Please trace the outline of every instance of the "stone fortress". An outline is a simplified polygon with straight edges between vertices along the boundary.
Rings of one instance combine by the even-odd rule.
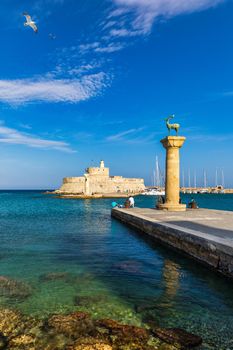
[[[143,192],[145,189],[144,180],[139,178],[125,178],[121,176],[109,176],[109,168],[106,168],[103,161],[100,162],[100,167],[90,167],[86,169],[86,173],[80,177],[67,177],[63,179],[63,183],[59,190],[56,191],[56,193],[67,195],[78,195],[87,196],[119,194],[117,195],[137,194]]]

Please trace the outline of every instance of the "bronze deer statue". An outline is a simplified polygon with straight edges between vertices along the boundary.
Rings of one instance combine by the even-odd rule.
[[[169,117],[165,119],[167,128],[169,132],[169,136],[171,131],[173,128],[176,132],[176,135],[178,135],[179,127],[180,129],[180,124],[174,123],[176,124],[170,124],[169,121],[175,117],[174,115],[170,115]]]

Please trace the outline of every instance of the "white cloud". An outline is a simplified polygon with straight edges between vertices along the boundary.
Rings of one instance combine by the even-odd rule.
[[[233,91],[229,91],[225,92],[218,94],[218,96],[223,97],[229,97],[233,96]]]
[[[88,52],[105,53],[112,53],[118,51],[120,51],[124,46],[124,44],[120,43],[110,43],[92,42],[94,43],[81,44],[79,47],[80,52],[83,54],[90,53]],[[111,31],[114,30],[113,28]]]
[[[84,53],[91,50],[94,50],[99,47],[100,43],[98,42],[92,42],[94,43],[81,44],[79,47],[80,51]]]
[[[123,49],[124,47],[124,45],[122,44],[115,44],[111,43],[108,45],[104,46],[100,46],[94,50],[95,52],[104,53],[111,53],[119,51]]]
[[[109,141],[119,141],[125,139],[126,136],[130,135],[135,134],[143,130],[143,128],[132,128],[134,129],[130,129],[113,135],[107,137],[106,140]]]
[[[30,102],[61,102],[76,103],[87,100],[101,93],[104,88],[108,85],[107,81],[107,77],[105,73],[102,72],[90,75],[86,75],[79,79],[68,79],[38,78],[28,79],[6,80],[0,80],[0,101],[6,103],[18,105]]]
[[[151,132],[151,130],[144,126],[144,127],[135,128],[129,129],[113,135],[108,136],[105,140],[108,142],[118,142],[126,144],[151,144],[157,142],[156,140],[158,140],[158,135],[162,136],[163,132],[159,131],[153,132]]]
[[[151,32],[152,26],[156,19],[161,17],[168,18],[179,15],[184,14],[190,13],[207,9],[215,6],[219,4],[224,2],[226,0],[113,0],[117,6],[117,10],[113,11],[110,18],[113,18],[124,15],[126,12],[134,14],[134,18],[130,27],[134,35],[139,34],[147,34]],[[125,23],[125,27],[116,28],[116,29],[130,31],[127,27],[127,23]]]
[[[19,126],[24,129],[29,130],[33,129],[32,128],[30,125],[21,123],[20,122]]]
[[[67,70],[67,74],[71,75],[72,76],[81,76],[81,75],[89,73],[97,68],[101,67],[100,66],[100,65],[96,63],[97,64],[92,64],[88,63],[83,65],[77,66],[72,67]]]
[[[189,140],[199,142],[207,142],[211,141],[218,142],[223,142],[232,141],[233,139],[233,134],[200,134],[196,135],[191,135],[189,136]]]
[[[68,143],[64,142],[44,139],[28,133],[24,133],[12,128],[9,128],[1,124],[0,125],[0,143],[19,145],[25,145],[29,147],[39,148],[44,149],[49,149],[72,153],[74,152],[70,147]]]

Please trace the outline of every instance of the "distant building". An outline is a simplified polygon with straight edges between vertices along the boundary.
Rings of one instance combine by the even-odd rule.
[[[100,162],[100,167],[90,167],[86,169],[86,173],[80,177],[67,177],[63,179],[63,184],[57,192],[60,192],[66,194],[81,194],[86,195],[119,193],[119,194],[132,193],[139,193],[145,190],[144,180],[139,178],[125,178],[121,176],[109,176],[109,168],[106,168],[103,161]]]

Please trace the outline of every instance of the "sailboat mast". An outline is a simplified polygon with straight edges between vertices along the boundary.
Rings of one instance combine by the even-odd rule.
[[[191,187],[191,182],[190,169],[188,171],[188,180],[189,190]]]
[[[197,183],[196,178],[196,170],[194,173],[194,187],[196,190],[197,184],[196,181]]]
[[[204,170],[204,188],[207,188],[207,181],[206,170]]]
[[[185,180],[184,169],[182,172],[182,186],[184,189],[185,185]]]
[[[153,185],[155,188],[156,184],[156,180],[155,169],[153,172]]]
[[[159,169],[158,156],[156,156],[156,186],[159,187],[160,187],[160,173]]]
[[[225,183],[223,182],[225,182],[224,177],[224,172],[222,168],[222,187],[225,187]]]
[[[219,186],[218,185],[218,170],[216,167],[215,180],[215,187]]]
[[[153,175],[151,175],[151,186],[153,187],[154,182]]]

